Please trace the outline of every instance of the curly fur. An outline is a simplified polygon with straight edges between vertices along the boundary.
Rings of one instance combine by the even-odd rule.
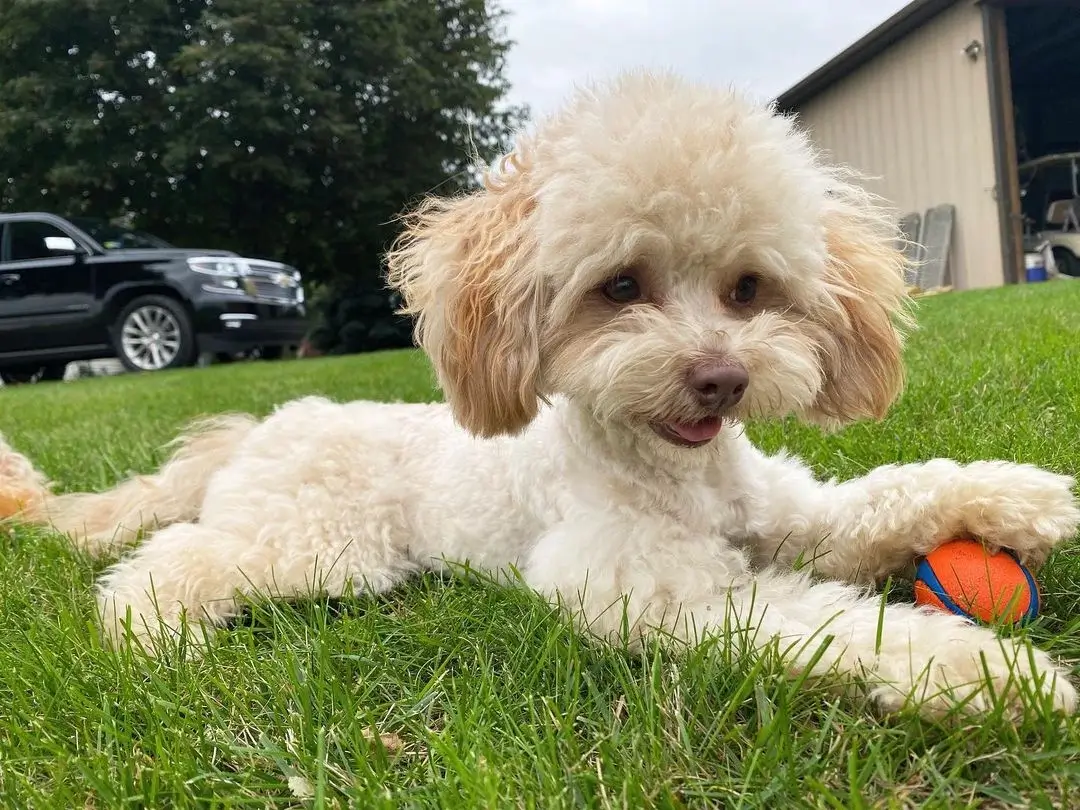
[[[16,517],[22,518],[45,502],[50,493],[50,483],[44,474],[38,471],[26,456],[13,449],[1,433],[0,436],[0,521],[8,520]]]
[[[1080,524],[1071,479],[1026,465],[987,461],[964,466],[948,460],[880,468],[851,481],[818,481],[796,458],[759,452],[738,427],[744,419],[795,417],[830,427],[884,415],[903,386],[903,332],[911,324],[893,215],[838,168],[827,166],[791,120],[729,92],[689,83],[670,75],[636,72],[578,91],[562,110],[526,133],[473,194],[424,201],[405,218],[402,238],[388,254],[389,282],[402,293],[448,404],[336,403],[313,397],[290,402],[259,423],[240,416],[193,429],[161,470],[102,493],[47,497],[35,516],[67,532],[83,547],[103,552],[148,536],[102,575],[97,592],[106,633],[148,640],[160,626],[179,631],[184,614],[207,631],[235,614],[242,596],[384,591],[415,572],[457,562],[494,570],[517,566],[531,587],[562,604],[597,637],[638,639],[651,634],[688,641],[725,628],[743,627],[759,649],[780,642],[794,671],[861,683],[886,710],[912,704],[935,716],[959,702],[969,711],[986,711],[999,699],[1018,712],[1029,694],[1071,713],[1077,698],[1064,669],[1045,653],[950,616],[902,605],[881,606],[867,588],[948,538],[968,533],[1037,565]],[[715,368],[746,372],[742,397],[706,398],[696,372]],[[612,296],[613,279],[633,282],[631,301]],[[823,631],[833,642],[818,657]]]

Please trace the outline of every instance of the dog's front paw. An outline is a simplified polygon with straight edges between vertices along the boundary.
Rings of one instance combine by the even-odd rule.
[[[908,707],[915,708],[926,717],[938,719],[953,713],[967,716],[990,713],[1000,708],[1006,717],[1016,721],[1029,709],[1046,709],[1071,715],[1077,711],[1078,696],[1066,670],[1055,663],[1047,653],[1022,642],[999,638],[988,629],[972,626],[933,648],[931,653],[924,655],[913,649],[909,655],[883,656],[877,668],[879,680],[871,689],[871,697],[886,712]]]
[[[954,536],[967,534],[981,540],[992,552],[1003,548],[1013,550],[1024,564],[1039,568],[1059,543],[1075,537],[1080,526],[1080,507],[1072,491],[1074,479],[1029,465],[995,461],[983,461],[966,465],[942,489],[942,497],[936,505],[939,528],[934,544]]]

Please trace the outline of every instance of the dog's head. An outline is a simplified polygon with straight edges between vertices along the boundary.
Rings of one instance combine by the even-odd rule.
[[[455,199],[429,198],[407,217],[402,238],[389,255],[389,279],[417,318],[417,338],[431,358],[458,422],[479,436],[515,433],[531,422],[543,397],[561,393],[589,408],[601,420],[619,422],[680,447],[708,444],[725,418],[794,415],[833,426],[885,414],[902,385],[901,347],[906,295],[895,224],[868,194],[822,162],[792,121],[729,92],[705,88],[665,75],[632,73],[609,84],[580,91],[562,111],[545,121],[489,174],[483,190]]]

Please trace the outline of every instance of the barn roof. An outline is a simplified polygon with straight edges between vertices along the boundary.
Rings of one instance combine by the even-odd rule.
[[[859,67],[868,62],[897,42],[955,4],[959,0],[914,0],[857,41],[777,97],[776,104],[782,111],[792,111]]]

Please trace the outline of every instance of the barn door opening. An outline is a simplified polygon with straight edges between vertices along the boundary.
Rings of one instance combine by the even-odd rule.
[[[1044,245],[1048,246],[1061,273],[1080,277],[1080,59],[1080,10],[1075,4],[1043,0],[1039,2],[1008,3],[992,13],[1004,34],[1004,63],[1007,72],[1003,98],[1012,135],[1006,137],[1011,169],[1004,175],[1010,186],[1010,218],[1013,230],[1019,229],[1019,261],[1012,259],[1023,279],[1023,252],[1031,253]]]

